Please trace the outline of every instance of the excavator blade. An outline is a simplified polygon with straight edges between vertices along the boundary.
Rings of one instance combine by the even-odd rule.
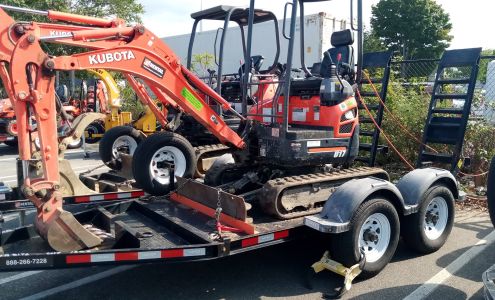
[[[171,200],[178,202],[211,217],[215,217],[216,209],[221,208],[220,222],[242,230],[248,234],[253,234],[255,230],[252,224],[252,219],[247,217],[247,211],[251,208],[250,204],[245,202],[243,198],[223,191],[217,188],[208,186],[191,179],[185,179],[177,176],[176,190],[170,196]]]
[[[208,186],[194,180],[177,177],[176,189],[175,193],[206,206],[212,209],[216,209],[219,204],[220,204],[223,213],[239,220],[246,221],[247,217],[247,212],[251,205],[245,202],[243,198],[223,191],[217,188]]]
[[[81,225],[77,219],[69,212],[62,209],[58,209],[58,217],[49,224],[44,224],[38,219],[36,223],[36,226],[41,235],[43,235],[51,247],[56,251],[65,252],[76,251],[89,248],[93,248],[102,244],[104,241]]]

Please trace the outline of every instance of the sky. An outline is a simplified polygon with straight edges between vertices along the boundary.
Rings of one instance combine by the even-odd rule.
[[[450,16],[453,27],[450,34],[454,37],[451,43],[450,49],[458,48],[481,47],[485,49],[495,49],[495,27],[491,33],[494,15],[493,0],[471,0],[467,2],[459,0],[436,0]],[[143,19],[144,25],[160,37],[190,33],[193,24],[190,14],[197,11],[222,4],[226,4],[234,6],[249,6],[249,0],[138,0],[145,8]],[[309,14],[321,12],[326,12],[338,18],[349,18],[349,0],[335,0],[330,2],[314,3],[306,3],[304,13]],[[279,18],[283,18],[283,6],[286,1],[264,0],[258,0],[255,7],[273,11]],[[365,24],[369,24],[369,20],[371,16],[371,5],[376,4],[379,0],[363,0],[363,13]],[[205,22],[203,30],[213,29],[217,26],[210,27]]]

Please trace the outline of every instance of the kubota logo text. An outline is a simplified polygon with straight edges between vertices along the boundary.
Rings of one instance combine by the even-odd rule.
[[[118,62],[124,60],[128,60],[135,59],[135,57],[132,51],[128,50],[125,51],[109,53],[107,53],[92,55],[89,56],[89,62],[91,65],[96,64],[101,64],[105,63]]]
[[[72,34],[72,32],[68,31],[61,31],[51,30],[50,32],[50,36],[71,36]]]

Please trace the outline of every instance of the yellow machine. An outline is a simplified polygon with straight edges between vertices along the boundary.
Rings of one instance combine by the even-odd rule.
[[[125,112],[121,111],[121,104],[120,91],[116,82],[110,73],[101,69],[95,69],[93,70],[89,70],[90,73],[98,77],[103,83],[104,89],[96,91],[95,98],[104,97],[108,105],[108,109],[104,123],[104,127],[99,124],[91,124],[86,130],[85,135],[87,142],[94,143],[100,140],[103,136],[105,132],[118,126],[132,125],[136,129],[142,131],[146,136],[153,133],[157,130],[156,123],[157,121],[155,116],[149,107],[146,107],[144,111],[137,120],[133,121],[131,112]]]

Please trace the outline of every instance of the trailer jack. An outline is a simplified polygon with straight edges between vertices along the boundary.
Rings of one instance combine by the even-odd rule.
[[[342,297],[346,292],[350,290],[353,280],[362,272],[362,268],[365,262],[365,257],[362,252],[360,261],[356,264],[348,268],[338,262],[331,259],[329,255],[329,251],[325,251],[322,258],[311,266],[310,274],[308,282],[310,289],[312,289],[312,280],[316,274],[326,269],[332,272],[340,275],[344,277],[344,281],[342,286],[335,293],[329,294],[325,294],[322,296],[326,299],[338,299]]]

